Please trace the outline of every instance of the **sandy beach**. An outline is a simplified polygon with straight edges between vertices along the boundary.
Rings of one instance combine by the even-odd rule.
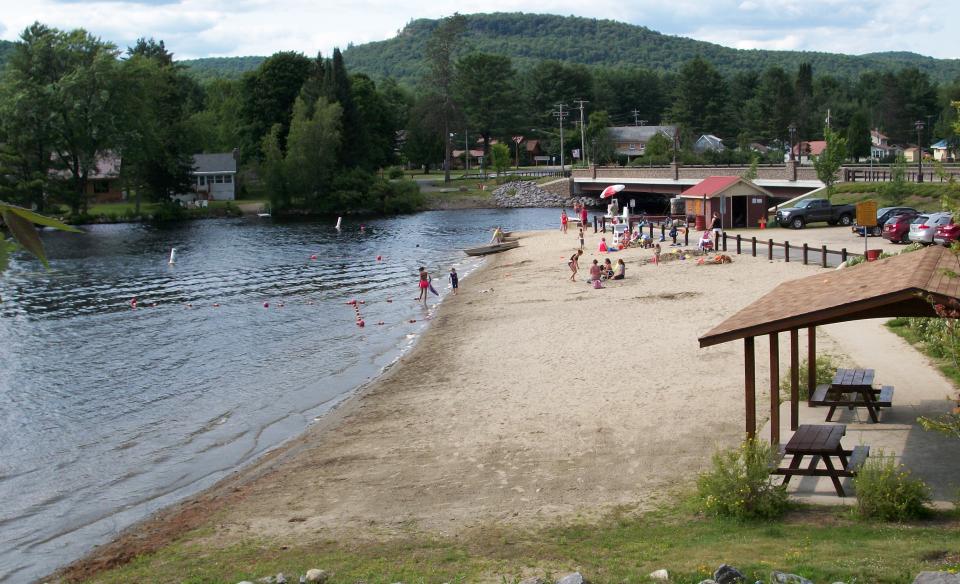
[[[302,436],[198,497],[160,515],[103,549],[80,571],[152,548],[179,532],[199,525],[209,528],[205,543],[224,546],[256,536],[303,542],[312,538],[388,537],[418,529],[444,535],[493,522],[539,523],[569,517],[589,518],[618,507],[646,509],[690,487],[697,472],[706,467],[715,448],[736,445],[743,436],[743,356],[738,342],[699,350],[697,337],[785,280],[811,275],[821,268],[736,255],[732,264],[699,266],[692,260],[644,265],[652,250],[632,249],[610,255],[594,253],[601,234],[589,234],[577,283],[569,282],[566,261],[576,246],[576,234],[553,231],[522,234],[520,248],[494,256],[462,283],[460,295],[447,297],[418,345],[386,374],[312,427]],[[625,259],[627,278],[596,291],[583,282],[593,258]],[[818,350],[845,356],[846,348],[823,331]],[[764,343],[758,343],[758,379],[766,381]],[[767,401],[765,382],[759,382],[760,412]]]

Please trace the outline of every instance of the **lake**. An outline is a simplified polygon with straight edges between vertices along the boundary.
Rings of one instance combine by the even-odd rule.
[[[253,218],[198,221],[166,227],[129,224],[88,226],[83,234],[44,232],[51,268],[46,272],[38,262],[18,255],[0,281],[0,548],[0,582],[30,582],[75,559],[150,513],[198,491],[301,432],[319,416],[398,358],[427,326],[432,310],[415,303],[418,266],[427,266],[441,295],[447,293],[447,272],[455,265],[462,279],[479,263],[459,249],[488,241],[492,225],[515,230],[558,228],[560,210],[552,209],[438,211],[368,221],[362,234],[358,222],[345,222],[340,233],[329,223],[279,223]],[[359,308],[368,326],[359,329],[349,298],[365,301]],[[177,247],[176,265],[167,265],[171,247]]]

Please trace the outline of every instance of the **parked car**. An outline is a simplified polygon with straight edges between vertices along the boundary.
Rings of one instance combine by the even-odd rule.
[[[795,229],[801,229],[807,224],[815,222],[827,222],[832,225],[840,224],[845,226],[852,225],[855,215],[855,207],[851,205],[831,205],[827,199],[806,199],[799,202],[793,207],[778,210],[776,216],[777,221],[781,227],[791,227]]]
[[[876,226],[869,229],[868,235],[881,236],[883,233],[884,226],[888,220],[896,216],[908,213],[916,215],[920,212],[911,207],[884,207],[877,210],[877,219]],[[852,231],[863,237],[864,227],[855,224]]]
[[[951,221],[949,224],[937,227],[934,235],[933,242],[940,245],[950,246],[955,241],[960,238],[960,224],[955,224]]]
[[[910,213],[908,212],[892,217],[885,223],[883,228],[882,237],[894,243],[902,243],[907,242],[910,225],[919,213],[914,212]]]
[[[947,212],[939,212],[941,213],[923,214],[919,215],[911,222],[908,235],[909,241],[927,244],[932,244],[935,233],[937,227],[949,224],[952,219],[952,214]]]

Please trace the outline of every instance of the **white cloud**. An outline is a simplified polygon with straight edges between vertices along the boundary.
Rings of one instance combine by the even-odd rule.
[[[226,55],[265,55],[280,50],[298,50],[310,54],[321,51],[327,54],[334,48],[388,38],[412,19],[447,16],[457,7],[423,0],[354,0],[51,0],[0,0],[0,38],[12,39],[34,20],[62,28],[82,27],[123,47],[143,36],[162,39],[179,58]],[[895,50],[907,50],[943,58],[960,58],[960,3],[916,0],[909,6],[878,0],[718,0],[708,2],[701,0],[632,0],[597,0],[586,5],[580,0],[555,0],[548,6],[552,13],[614,19],[648,27],[667,34],[686,36],[739,48],[793,49],[856,53]],[[530,11],[531,3],[514,0],[488,0],[482,4],[483,11]]]

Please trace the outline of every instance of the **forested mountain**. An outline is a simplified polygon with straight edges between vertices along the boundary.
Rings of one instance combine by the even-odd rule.
[[[10,41],[0,40],[0,65],[4,64],[7,60],[14,47],[14,43]]]
[[[698,55],[712,62],[725,77],[738,72],[761,72],[773,64],[793,71],[802,63],[810,63],[817,71],[828,71],[839,77],[855,77],[866,71],[888,70],[911,66],[928,73],[933,80],[944,81],[960,78],[960,59],[942,60],[905,52],[876,53],[858,56],[818,52],[751,50],[739,50],[687,38],[665,35],[644,27],[614,21],[565,16],[512,13],[466,15],[466,29],[460,53],[475,51],[510,56],[521,71],[541,59],[610,67],[631,66],[660,71],[677,72],[683,63]],[[393,39],[348,47],[343,56],[351,69],[376,77],[390,76],[402,81],[413,81],[422,74],[422,56],[426,41],[439,21],[420,18],[411,22]]]
[[[466,15],[466,33],[456,54],[461,55],[473,51],[510,56],[518,70],[524,71],[543,59],[607,67],[631,66],[663,72],[677,72],[685,62],[696,56],[708,59],[725,77],[740,72],[761,72],[773,65],[794,71],[801,63],[810,63],[816,71],[829,72],[834,76],[854,78],[867,71],[899,70],[904,67],[915,67],[937,82],[952,81],[960,77],[960,59],[937,59],[907,52],[883,52],[856,56],[822,52],[742,50],[687,38],[662,34],[644,27],[613,21],[570,16],[516,13]],[[422,76],[424,64],[422,59],[426,41],[440,20],[420,19],[410,22],[392,39],[347,47],[343,54],[346,63],[352,70],[379,79],[389,76],[411,86]],[[181,61],[198,80],[238,79],[244,72],[254,70],[265,60],[264,56],[214,57]],[[0,64],[5,62],[12,43],[0,40]]]
[[[244,57],[212,57],[178,61],[179,63],[188,67],[188,72],[202,81],[217,79],[238,79],[243,73],[257,69],[267,58],[262,56],[246,56]]]

